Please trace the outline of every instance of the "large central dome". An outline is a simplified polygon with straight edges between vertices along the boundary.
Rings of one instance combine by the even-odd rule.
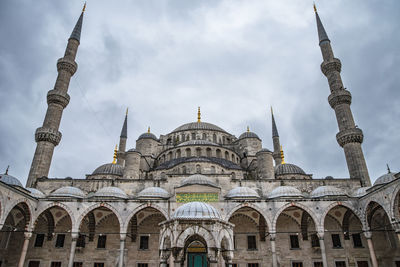
[[[226,133],[226,131],[219,127],[213,124],[205,122],[192,122],[183,125],[179,127],[172,131],[175,132],[185,131],[192,130],[211,130],[218,131]]]

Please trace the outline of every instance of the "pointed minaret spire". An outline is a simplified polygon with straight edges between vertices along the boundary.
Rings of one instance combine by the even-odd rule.
[[[321,70],[327,78],[331,93],[328,98],[328,101],[330,105],[335,111],[339,131],[336,135],[337,143],[343,148],[349,172],[350,178],[360,180],[361,187],[370,186],[371,184],[367,167],[361,145],[363,141],[363,131],[355,125],[353,115],[350,107],[352,99],[351,93],[344,88],[341,76],[340,74],[342,65],[339,59],[334,56],[330,41],[323,26],[318,13],[314,7],[316,15],[317,29],[318,27],[319,44],[323,59],[321,66]]]
[[[27,187],[35,187],[36,179],[42,177],[47,177],[49,173],[50,168],[55,146],[59,144],[62,136],[59,130],[60,125],[63,112],[70,100],[70,96],[68,95],[68,91],[71,78],[77,70],[77,64],[75,61],[80,41],[83,16],[83,10],[68,41],[64,56],[57,61],[57,67],[58,75],[54,87],[47,94],[47,102],[48,106],[45,118],[42,126],[37,129],[35,133],[35,140],[37,145],[29,173],[27,183]]]
[[[280,145],[280,141],[278,132],[275,121],[272,107],[271,107],[272,125],[272,135],[274,151],[273,152],[273,157],[275,161],[275,165],[278,165],[282,163],[282,159],[281,157],[280,150],[281,146]]]
[[[126,110],[125,118],[123,124],[122,130],[121,131],[119,145],[119,149],[117,155],[117,161],[116,163],[122,166],[123,166],[125,161],[124,159],[124,155],[126,147],[127,137],[127,127],[128,111],[128,107]]]
[[[81,30],[82,29],[83,17],[86,7],[86,1],[85,3],[80,16],[71,34],[70,39],[74,39],[80,42]]]

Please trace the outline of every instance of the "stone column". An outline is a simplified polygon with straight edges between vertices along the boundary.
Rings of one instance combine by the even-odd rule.
[[[272,266],[274,267],[278,267],[277,257],[276,252],[276,233],[271,233],[270,236],[271,247],[272,257]]]
[[[225,265],[228,267],[232,267],[233,251],[229,250],[227,250],[222,252],[222,256],[225,262]]]
[[[171,251],[166,249],[167,250],[161,250],[160,253],[160,267],[167,267],[168,261],[170,257]]]
[[[174,267],[181,267],[183,266],[184,258],[183,252],[183,248],[175,247],[173,248],[172,249],[173,256],[174,258]]]
[[[123,267],[124,265],[124,258],[125,246],[126,234],[120,234],[120,251],[119,258],[118,267]]]
[[[397,233],[396,234],[398,238],[400,244],[400,230],[395,232]],[[0,228],[1,230],[1,225]]]
[[[76,248],[77,240],[79,236],[79,234],[77,233],[72,233],[71,236],[71,241],[70,254],[69,258],[68,267],[73,267],[74,260]]]
[[[24,241],[20,257],[18,265],[18,267],[23,267],[24,265],[27,252],[30,238],[31,238],[32,234],[31,232],[25,232],[24,235]]]
[[[321,251],[321,255],[323,263],[323,265],[324,267],[328,267],[326,253],[325,245],[324,240],[324,232],[318,232],[319,242]]]
[[[373,267],[378,267],[378,264],[374,249],[374,248],[372,240],[372,232],[370,231],[366,231],[365,233],[364,231],[365,238],[366,236],[368,246]]]

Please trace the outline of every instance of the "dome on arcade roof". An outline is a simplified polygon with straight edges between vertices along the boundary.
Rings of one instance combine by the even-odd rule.
[[[284,163],[286,164],[280,164],[276,166],[275,167],[275,174],[277,175],[294,174],[300,174],[304,175],[306,174],[301,168],[296,165],[288,163]]]
[[[101,188],[92,195],[94,197],[112,197],[126,199],[128,198],[128,195],[121,189],[117,187],[105,187]]]
[[[390,182],[396,179],[395,175],[393,174],[395,173],[389,172],[381,176],[374,182],[374,186],[376,185],[385,184]]]
[[[272,190],[268,196],[268,198],[288,197],[302,197],[303,195],[301,192],[301,191],[294,187],[290,186],[279,186]]]
[[[205,122],[190,122],[192,123],[187,123],[179,127],[172,131],[172,133],[175,132],[185,131],[192,130],[206,130],[217,131],[226,133],[226,131],[219,127],[213,124]]]
[[[16,178],[12,176],[7,174],[7,172],[4,174],[0,174],[0,181],[1,181],[7,184],[12,186],[16,186],[23,187],[23,186],[20,181]]]
[[[205,219],[222,219],[222,218],[218,211],[212,206],[206,203],[202,202],[190,202],[181,206],[177,209],[176,210],[172,216],[172,219],[194,219],[198,220]]]
[[[76,187],[69,186],[65,186],[58,189],[51,193],[49,196],[58,197],[70,197],[79,198],[83,198],[85,197],[85,193],[80,189]]]
[[[45,196],[45,194],[39,190],[35,188],[26,188],[30,193],[33,197],[38,198],[44,198]]]
[[[168,192],[162,188],[158,187],[149,187],[144,189],[138,194],[138,198],[153,198],[166,199],[170,197]]]
[[[206,185],[214,187],[218,187],[217,184],[212,181],[206,176],[199,174],[195,174],[186,178],[181,181],[181,186],[192,185]]]
[[[256,198],[260,198],[259,194],[253,189],[252,189],[248,187],[237,187],[232,189],[227,193],[226,198],[238,198],[247,199],[252,198],[252,199]]]
[[[247,127],[247,131],[243,133],[239,136],[239,139],[250,138],[255,138],[260,139],[257,134],[254,134],[256,133],[250,131],[249,128],[250,127]]]
[[[178,146],[196,145],[205,145],[218,146],[218,144],[216,144],[210,141],[206,140],[189,140],[191,141],[187,141],[179,144]]]
[[[122,176],[123,174],[124,167],[118,164],[111,163],[107,163],[107,164],[102,165],[94,170],[92,174],[93,175],[113,175]]]
[[[343,191],[343,190],[333,186],[320,186],[313,190],[310,194],[311,197],[314,198],[322,197],[327,196],[342,196],[347,194]]]

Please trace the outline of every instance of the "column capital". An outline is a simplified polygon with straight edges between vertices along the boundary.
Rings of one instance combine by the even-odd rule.
[[[75,240],[76,241],[79,237],[79,233],[77,232],[72,232],[71,235],[72,240],[74,241]]]
[[[276,232],[270,232],[270,241],[275,241],[276,239]]]
[[[371,239],[372,237],[372,232],[368,230],[369,231],[365,231],[364,234],[365,238],[366,236],[366,239]]]
[[[32,236],[32,232],[24,232],[24,238],[25,240],[29,240]]]
[[[125,241],[127,236],[127,234],[125,233],[120,233],[120,241]]]
[[[324,240],[324,236],[325,232],[323,231],[319,231],[318,230],[317,235],[320,240]]]

